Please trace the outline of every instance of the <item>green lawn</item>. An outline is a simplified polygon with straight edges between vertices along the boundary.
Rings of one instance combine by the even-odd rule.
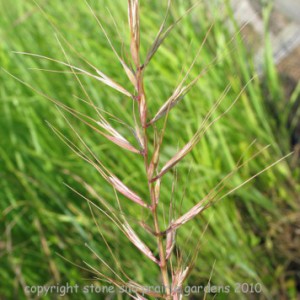
[[[77,284],[82,285],[100,282],[89,272],[78,268],[88,263],[101,272],[112,274],[84,244],[88,243],[114,270],[118,269],[95,224],[87,201],[71,190],[68,185],[102,206],[83,184],[90,185],[96,193],[117,208],[114,191],[99,175],[95,169],[75,155],[51,130],[47,122],[59,129],[82,150],[87,151],[66,121],[64,115],[87,144],[108,168],[141,196],[147,197],[142,160],[132,153],[121,150],[67,112],[61,112],[49,98],[57,100],[84,114],[97,118],[95,111],[86,103],[87,97],[74,75],[67,68],[52,61],[14,53],[14,51],[24,51],[66,61],[83,68],[90,68],[78,54],[125,87],[131,89],[123,70],[84,1],[38,1],[44,13],[32,1],[18,0],[12,2],[0,0],[0,63],[1,67],[0,144],[0,210],[0,299],[26,299],[23,289],[27,286]],[[211,284],[235,288],[238,283],[261,284],[264,291],[254,299],[274,299],[285,293],[291,299],[296,299],[296,262],[284,237],[293,229],[294,216],[298,214],[299,170],[292,162],[297,158],[292,155],[218,203],[178,232],[178,249],[189,256],[201,237],[200,252],[189,285],[206,285],[212,272]],[[258,151],[270,145],[228,181],[223,194],[237,186],[291,151],[290,134],[283,119],[276,123],[269,102],[276,107],[286,100],[269,56],[266,77],[262,80],[256,77],[251,81],[237,103],[227,115],[210,128],[200,142],[175,170],[164,177],[161,198],[166,211],[171,197],[172,183],[177,174],[174,198],[177,207],[186,211],[232,170],[240,157],[245,161]],[[217,14],[213,28],[189,77],[191,80],[218,55],[219,59],[199,81],[193,90],[170,112],[161,164],[166,161],[193,136],[206,114],[229,83],[232,87],[215,116],[226,109],[254,74],[251,55],[243,45],[241,37],[237,33],[232,41],[224,21],[231,13]],[[150,111],[153,115],[173,91],[182,75],[189,67],[211,24],[206,8],[200,5],[176,27],[150,63],[145,79]],[[115,255],[129,275],[145,285],[156,285],[160,271],[137,251],[103,214],[94,211],[97,222]],[[127,28],[126,1],[89,1],[118,51],[128,55],[129,39]],[[79,75],[82,85],[96,105],[132,126],[132,103],[128,98],[94,79]],[[163,19],[167,1],[141,1],[142,51],[145,55],[155,36]],[[148,238],[147,234],[139,230],[135,221],[148,218],[143,211],[120,196],[124,210],[141,236]],[[190,1],[175,0],[172,6],[169,22],[180,16],[189,6]],[[70,294],[69,299],[103,299],[98,294]],[[217,299],[248,299],[249,295],[220,293]],[[115,120],[111,123],[133,142],[131,131]],[[56,70],[60,72],[50,72],[36,69]],[[25,85],[6,72],[18,77]],[[51,299],[49,295],[41,299]]]

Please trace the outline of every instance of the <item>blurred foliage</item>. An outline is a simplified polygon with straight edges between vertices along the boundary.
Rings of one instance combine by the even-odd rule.
[[[34,53],[65,61],[63,48],[73,65],[87,67],[78,56],[78,52],[88,61],[126,87],[131,88],[105,38],[84,1],[38,1],[42,11],[31,1],[16,0],[13,6],[8,1],[0,0],[1,17],[0,24],[1,103],[0,133],[1,137],[0,158],[1,231],[0,244],[0,297],[4,299],[25,299],[24,287],[36,285],[76,284],[82,285],[99,282],[74,264],[86,267],[85,261],[102,272],[112,273],[86,247],[85,242],[98,253],[113,269],[118,270],[98,231],[86,201],[67,187],[67,184],[96,202],[80,182],[87,182],[105,199],[117,208],[114,192],[91,166],[80,159],[58,139],[44,121],[51,123],[84,149],[54,104],[6,73],[4,69],[42,93],[60,101],[85,114],[96,116],[94,111],[80,99],[86,97],[73,74],[42,71],[37,69],[64,71],[69,70],[54,62],[13,53],[19,51]],[[178,248],[188,257],[201,237],[201,250],[189,284],[206,285],[213,267],[212,285],[235,287],[236,282],[262,283],[263,293],[255,299],[266,299],[289,292],[295,295],[296,277],[290,267],[295,261],[278,248],[276,225],[283,219],[299,212],[299,169],[291,166],[292,156],[258,177],[246,186],[227,197],[178,232]],[[244,48],[240,34],[232,35],[224,24],[234,24],[230,10],[210,11],[201,5],[175,28],[153,59],[146,73],[146,89],[151,113],[155,113],[172,92],[184,70],[189,67],[211,23],[212,15],[217,12],[212,30],[190,77],[193,78],[217,56],[221,57],[200,80],[198,84],[170,114],[161,164],[173,155],[177,149],[190,139],[205,115],[229,83],[233,86],[216,116],[229,105],[254,73],[250,53]],[[289,132],[283,122],[275,122],[268,106],[259,78],[255,77],[230,113],[211,128],[192,152],[174,172],[165,176],[161,198],[167,211],[175,174],[177,178],[174,200],[183,213],[200,199],[232,169],[241,156],[244,161],[267,145],[272,145],[237,173],[225,188],[230,190],[291,151]],[[70,115],[64,113],[87,144],[108,168],[142,196],[146,197],[146,188],[142,170],[143,162],[133,154],[122,151]],[[95,211],[98,224],[120,262],[129,275],[147,285],[155,285],[159,279],[159,273],[155,266],[140,255],[105,216]],[[126,1],[110,1],[98,0],[89,2],[104,26],[118,51],[127,55],[128,43]],[[94,103],[127,123],[132,124],[132,102],[94,79],[79,76]],[[166,2],[141,0],[142,52],[144,56],[158,30],[166,8]],[[275,98],[274,105],[282,100],[281,86],[269,58],[267,76],[269,98]],[[130,220],[144,220],[149,216],[120,196],[124,211],[130,215]],[[170,23],[182,14],[190,5],[189,1],[176,0],[172,5]],[[70,295],[70,299],[96,299],[100,295]],[[130,131],[112,120],[113,124],[125,135],[130,135]],[[220,295],[220,299],[236,299],[236,294]],[[257,140],[252,149],[247,149],[253,140]],[[249,297],[241,294],[238,299]],[[147,239],[147,234],[140,232]]]

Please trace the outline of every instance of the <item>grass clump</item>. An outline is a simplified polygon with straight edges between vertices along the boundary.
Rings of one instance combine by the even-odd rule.
[[[201,40],[192,27],[198,25],[184,19],[159,49],[157,47],[163,39],[169,23],[160,30],[153,43],[148,41],[148,35],[139,32],[138,21],[140,13],[142,21],[147,9],[137,14],[137,2],[129,2],[130,45],[118,38],[113,43],[115,51],[109,52],[110,41],[105,41],[106,36],[114,36],[113,20],[109,19],[112,26],[102,27],[101,43],[95,30],[88,33],[88,45],[81,44],[80,36],[67,52],[68,43],[58,34],[61,53],[54,53],[46,46],[42,55],[64,61],[65,65],[58,65],[46,60],[43,69],[55,69],[55,73],[40,73],[35,90],[45,91],[47,98],[76,118],[71,121],[63,114],[58,114],[48,106],[37,101],[37,94],[24,89],[35,104],[32,108],[25,110],[29,117],[21,119],[21,128],[25,121],[28,133],[21,145],[25,151],[14,153],[15,157],[6,155],[6,170],[20,187],[12,193],[9,186],[4,190],[9,199],[9,207],[15,210],[15,214],[4,213],[18,221],[18,216],[29,215],[28,224],[10,221],[6,225],[8,240],[9,236],[8,224],[14,224],[14,238],[20,242],[18,234],[34,232],[35,239],[29,242],[39,256],[45,257],[44,269],[49,268],[51,279],[64,281],[68,278],[68,264],[61,268],[61,261],[44,247],[39,249],[40,242],[46,240],[49,247],[79,265],[78,258],[83,257],[98,278],[99,273],[116,285],[127,285],[126,277],[119,278],[121,261],[129,277],[141,280],[135,285],[137,292],[142,285],[149,285],[148,273],[154,286],[161,276],[163,285],[170,286],[173,280],[173,289],[165,289],[164,298],[176,297],[174,291],[195,264],[195,272],[189,281],[199,284],[197,277],[207,284],[214,259],[218,257],[213,278],[214,282],[234,284],[242,278],[249,278],[263,284],[271,264],[263,263],[266,269],[261,271],[251,252],[251,246],[259,248],[261,238],[253,232],[251,227],[264,228],[265,220],[258,211],[276,216],[276,205],[269,200],[268,191],[273,193],[275,184],[290,176],[288,165],[282,164],[256,181],[256,185],[235,193],[236,202],[227,200],[211,208],[201,219],[197,218],[192,224],[196,238],[190,237],[191,227],[182,225],[276,160],[262,149],[272,141],[272,130],[266,119],[263,105],[260,100],[258,84],[255,80],[249,83],[247,90],[227,117],[213,124],[214,120],[227,110],[250,78],[239,79],[227,73],[229,66],[235,74],[233,57],[226,56],[209,69],[207,76],[199,77],[199,84],[192,90],[193,81],[210,62],[214,62],[216,54],[211,49],[226,51],[226,46],[217,36],[221,33],[218,21],[211,30],[211,36],[196,61],[198,47],[189,47],[185,39]],[[43,127],[43,119],[49,120],[50,126],[59,137],[92,167],[84,165],[72,154],[67,155],[65,150]],[[95,257],[102,252],[105,263],[98,269],[89,251],[83,250],[85,255],[80,255],[81,249],[70,253],[65,249],[71,245],[82,244],[82,240],[87,242]],[[198,232],[203,233],[209,219],[210,223],[205,236],[198,265],[193,252],[189,257],[189,248],[198,249]],[[42,278],[26,267],[23,272],[27,284],[36,284]],[[231,178],[234,172],[261,151],[262,156]],[[117,18],[121,32],[125,27],[124,2]],[[97,235],[97,227],[91,219],[89,209],[101,230],[105,243],[101,247]],[[239,212],[242,207],[248,217],[254,225],[244,226]],[[14,255],[10,249],[6,255],[30,262],[16,248]],[[8,120],[15,100],[11,95],[6,106]],[[18,274],[18,268],[22,263],[14,261],[9,268],[12,274]],[[15,129],[7,135],[9,145],[13,145],[16,138]],[[116,225],[108,225],[99,212],[104,211]],[[168,21],[171,26],[178,18],[173,7]],[[74,23],[63,35],[81,32]],[[74,190],[61,193],[60,183],[63,181]],[[202,42],[211,25],[201,24]],[[29,60],[30,67],[41,69],[40,61]],[[178,74],[184,68],[179,85],[175,83],[173,73]],[[144,22],[147,31],[155,27],[150,18]],[[86,195],[88,191],[90,195],[85,207],[79,195]],[[141,253],[128,246],[122,232]],[[79,4],[74,14],[80,14],[87,7]],[[281,198],[282,189],[277,188],[274,199]],[[32,82],[31,75],[21,76],[24,82]],[[143,49],[139,41],[139,35],[145,44],[151,46]],[[139,262],[139,270],[129,263],[133,260]],[[101,10],[92,4],[92,15]],[[274,149],[275,156],[281,157],[280,149]],[[222,106],[215,112],[217,98]],[[113,272],[106,267],[106,261],[109,266],[116,265]],[[18,193],[25,190],[25,202]],[[88,24],[86,28],[93,28],[97,21]],[[70,131],[64,128],[65,121],[70,125]],[[118,54],[124,43],[124,55]],[[49,205],[40,199],[52,199]],[[248,146],[256,137],[254,148]],[[111,88],[104,92],[103,83]],[[143,255],[149,257],[149,262],[144,262]],[[230,270],[233,266],[237,270],[234,275]],[[71,224],[70,239],[66,238]],[[44,162],[43,173],[38,169]],[[233,88],[227,89],[227,80]],[[121,233],[116,232],[116,227],[121,228]],[[55,99],[67,99],[61,103]],[[105,138],[112,143],[103,143]],[[51,189],[56,181],[56,190]],[[127,251],[118,251],[121,246]],[[56,175],[45,176],[48,172]],[[47,270],[39,270],[42,275]],[[29,206],[28,198],[33,199]],[[54,155],[53,162],[48,161]],[[70,95],[75,95],[72,101]]]

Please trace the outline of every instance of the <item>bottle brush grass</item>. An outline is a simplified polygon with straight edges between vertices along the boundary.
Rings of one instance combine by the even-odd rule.
[[[73,65],[70,61],[59,39],[57,39],[65,57],[65,61],[59,60],[36,54],[21,52],[20,53],[55,62],[68,69],[74,76],[87,99],[86,103],[96,111],[97,118],[79,112],[59,101],[35,89],[26,83],[22,82],[51,101],[59,108],[67,123],[80,142],[81,146],[73,142],[49,122],[50,129],[75,153],[82,159],[95,168],[98,172],[114,190],[118,208],[116,209],[96,193],[93,187],[81,182],[90,193],[96,197],[100,202],[99,206],[88,200],[93,218],[97,224],[92,208],[96,207],[123,233],[130,243],[140,251],[145,258],[159,269],[161,275],[157,279],[157,285],[163,287],[159,292],[144,287],[127,276],[125,271],[121,266],[117,271],[112,269],[95,251],[88,246],[92,252],[114,275],[113,277],[103,273],[88,264],[88,268],[95,276],[120,288],[126,288],[126,294],[135,299],[157,298],[178,300],[183,298],[183,287],[191,272],[197,258],[199,249],[199,244],[187,261],[182,253],[176,250],[176,237],[180,228],[203,212],[215,203],[232,193],[278,162],[278,161],[262,170],[231,190],[221,194],[227,183],[234,174],[263,150],[255,154],[247,160],[237,162],[236,167],[226,176],[202,199],[188,210],[175,217],[174,208],[170,200],[170,216],[167,221],[160,213],[164,209],[159,209],[161,204],[160,193],[161,187],[164,183],[164,177],[194,149],[207,131],[212,126],[222,117],[230,111],[246,88],[247,84],[226,109],[214,117],[223,100],[227,97],[231,86],[227,87],[204,117],[198,129],[187,143],[163,164],[161,163],[162,145],[168,133],[167,118],[177,107],[187,94],[197,83],[200,77],[205,74],[206,70],[201,71],[195,78],[188,82],[191,71],[199,56],[210,30],[207,33],[196,55],[187,71],[170,96],[152,116],[149,110],[149,101],[144,87],[145,75],[151,62],[157,53],[160,47],[175,26],[179,26],[180,21],[192,11],[199,3],[198,1],[180,17],[171,24],[167,26],[172,2],[168,1],[166,14],[153,42],[143,59],[141,54],[140,23],[140,14],[139,9],[141,4],[139,0],[128,0],[128,35],[130,39],[130,47],[123,52],[131,55],[122,55],[116,50],[105,29],[92,8],[86,3],[105,36],[116,58],[116,62],[121,64],[126,80],[131,84],[131,89],[126,88],[109,76],[90,63],[68,42],[68,46],[89,66],[89,70]],[[146,191],[146,197],[142,197],[124,183],[124,178],[118,178],[92,150],[86,144],[83,137],[77,131],[61,111],[65,111],[94,130],[95,134],[99,134],[106,138],[108,143],[112,143],[123,149],[126,156],[129,151],[136,156],[136,160],[143,161]],[[114,128],[106,113],[97,108],[81,80],[80,76],[87,76],[116,91],[123,97],[132,102],[132,131],[135,140],[131,141],[128,137]],[[137,222],[141,228],[153,237],[148,240],[143,240],[128,222],[129,217],[123,210],[118,195],[121,194],[134,206],[138,206],[150,216],[145,222]],[[113,251],[102,234],[102,236],[109,252],[116,259]]]

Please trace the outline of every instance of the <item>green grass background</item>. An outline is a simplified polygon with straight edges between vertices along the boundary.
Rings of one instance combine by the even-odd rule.
[[[98,203],[73,177],[77,176],[90,185],[113,206],[117,206],[113,191],[91,166],[80,159],[57,138],[45,122],[50,122],[76,143],[80,143],[54,104],[8,75],[3,68],[40,91],[86,114],[97,116],[88,106],[73,96],[86,97],[72,74],[37,71],[31,68],[53,69],[63,71],[68,70],[52,62],[16,54],[12,51],[24,51],[66,60],[57,40],[57,35],[73,65],[87,67],[63,40],[60,34],[86,59],[130,90],[130,85],[96,22],[84,1],[38,1],[45,14],[31,1],[17,0],[12,3],[0,0],[0,62],[1,66],[0,145],[0,209],[0,299],[27,299],[23,291],[24,286],[66,284],[98,284],[91,274],[62,259],[59,254],[75,264],[85,266],[84,261],[106,274],[112,274],[86,247],[85,242],[96,251],[113,269],[118,270],[97,229],[86,201],[67,188],[64,182]],[[278,237],[283,218],[288,225],[292,215],[298,212],[299,169],[292,167],[292,157],[277,165],[207,211],[178,232],[178,247],[187,257],[194,250],[198,240],[202,238],[199,256],[189,283],[193,285],[206,285],[213,269],[212,284],[220,286],[230,285],[233,289],[237,283],[261,283],[264,291],[252,299],[271,299],[285,293],[293,300],[296,295],[296,275],[290,269],[293,259]],[[177,26],[154,57],[146,73],[145,81],[150,111],[153,115],[175,88],[183,70],[188,69],[211,23],[211,15],[215,13],[215,24],[189,78],[194,77],[218,55],[222,56],[183,101],[170,112],[161,164],[175,154],[176,150],[191,138],[201,121],[228,83],[233,86],[216,116],[227,107],[254,73],[251,55],[245,48],[239,34],[229,43],[232,34],[228,33],[228,22],[232,22],[230,11],[208,10],[202,5]],[[186,211],[198,201],[232,169],[241,155],[246,159],[270,143],[270,148],[242,169],[225,187],[229,190],[291,151],[290,133],[286,128],[286,111],[282,110],[282,119],[275,121],[269,106],[279,107],[288,102],[284,96],[268,51],[266,55],[266,67],[265,90],[257,76],[249,85],[231,112],[210,129],[194,150],[177,168],[178,177],[174,198],[178,206],[182,198],[182,211]],[[138,156],[119,149],[73,118],[65,114],[85,141],[108,168],[142,196],[147,197],[141,160]],[[159,271],[130,244],[106,217],[95,211],[98,224],[126,272],[141,284],[156,285],[159,279]],[[109,1],[89,1],[105,27],[117,50],[129,51],[126,12],[126,1]],[[130,100],[93,79],[80,77],[90,96],[97,105],[132,125],[132,104]],[[163,19],[167,1],[146,1],[141,1],[142,55],[145,55]],[[144,238],[150,239],[132,220],[148,218],[145,213],[120,196],[124,211],[130,216],[131,223]],[[164,177],[161,199],[165,212],[170,199],[173,177],[171,173]],[[192,3],[178,0],[173,3],[169,22],[180,16]],[[248,299],[252,295],[218,294],[218,299]],[[105,299],[97,294],[64,296],[71,299]],[[130,131],[111,121],[123,134],[130,137]],[[255,138],[256,142],[249,152],[244,153]],[[57,26],[59,33],[55,33],[51,22]],[[49,295],[41,299],[52,299]],[[209,225],[202,237],[208,221]]]

